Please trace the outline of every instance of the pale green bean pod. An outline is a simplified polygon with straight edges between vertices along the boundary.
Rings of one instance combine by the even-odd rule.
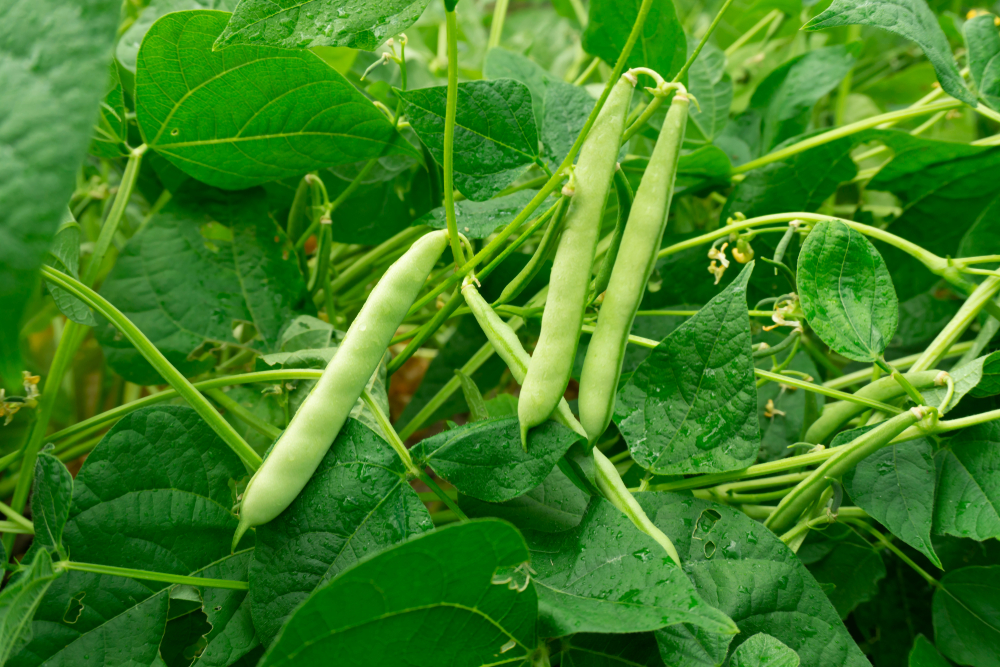
[[[506,322],[498,316],[491,306],[485,301],[471,280],[466,279],[462,292],[468,306],[496,352],[504,360],[516,382],[523,384],[529,364],[530,357],[521,344],[516,334]],[[551,417],[585,438],[586,433],[563,398],[559,402]]]
[[[414,242],[410,249],[387,270],[369,296],[319,380],[246,488],[240,508],[240,519],[233,544],[234,548],[247,529],[271,521],[291,504],[308,482],[332,444],[380,362],[392,338],[448,242],[446,230],[428,233]]]
[[[580,334],[603,212],[615,168],[635,80],[633,75],[625,74],[615,85],[582,146],[579,159],[574,171],[575,192],[570,202],[550,276],[549,293],[542,319],[541,333],[523,383],[518,406],[522,442],[526,442],[528,430],[546,420],[559,403],[569,382]]]
[[[652,271],[665,229],[674,187],[678,162],[688,116],[689,99],[684,88],[678,86],[648,165],[635,196],[600,310],[597,323],[588,348],[580,380],[579,403],[580,418],[592,444],[604,432],[611,420],[617,388],[629,334]]]

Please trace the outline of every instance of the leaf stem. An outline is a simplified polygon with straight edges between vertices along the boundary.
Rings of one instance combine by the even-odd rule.
[[[107,252],[120,225],[138,177],[142,158],[147,149],[147,145],[143,144],[131,150],[113,203],[106,220],[101,229],[92,254],[82,278],[82,282],[87,285],[93,285],[97,278]]]
[[[41,271],[44,278],[73,294],[111,322],[176,391],[205,421],[236,454],[250,470],[255,470],[261,465],[261,458],[220,414],[212,405],[166,358],[132,322],[103,297],[78,281],[50,267],[43,266]],[[34,464],[33,458],[25,457],[25,466]],[[22,475],[21,479],[29,480],[29,475]]]
[[[854,519],[849,519],[845,522],[852,528],[860,528],[874,537],[879,542],[908,565],[931,585],[938,589],[941,586],[940,582],[920,567],[880,532],[862,520]]]
[[[105,565],[70,561],[61,561],[53,564],[55,569],[77,571],[154,581],[180,585],[189,585],[197,587],[214,588],[237,590],[249,590],[249,582],[233,580],[205,578],[167,573],[142,570]]]
[[[208,396],[221,407],[262,435],[274,441],[281,435],[282,430],[264,421],[220,389],[206,389],[203,393]]]
[[[867,368],[838,377],[823,383],[826,387],[835,388],[842,388],[847,387],[870,380],[872,375],[872,368]],[[964,341],[951,346],[942,359],[961,356],[973,346],[973,341]],[[909,368],[920,357],[920,353],[894,359],[893,364],[898,369]]]
[[[684,64],[672,80],[673,83],[679,82],[689,69],[697,58],[703,48],[728,9],[734,0],[727,0],[719,10],[711,23],[695,48]]]
[[[496,0],[493,13],[487,45],[487,51],[491,48],[499,46],[508,9],[509,0]]]
[[[933,368],[944,356],[977,317],[978,313],[991,303],[993,298],[1000,289],[1000,277],[988,277],[977,287],[962,305],[958,312],[911,366],[911,372]]]
[[[874,362],[879,368],[890,375],[903,389],[906,394],[918,405],[926,405],[925,401],[923,397],[920,393],[906,377],[886,361],[883,355]]]
[[[0,512],[6,515],[9,522],[16,524],[29,531],[34,532],[33,523],[23,516],[23,515],[4,503],[0,502]]]
[[[778,9],[772,9],[753,26],[725,49],[724,54],[729,57],[743,46],[757,34],[762,29],[783,13]]]

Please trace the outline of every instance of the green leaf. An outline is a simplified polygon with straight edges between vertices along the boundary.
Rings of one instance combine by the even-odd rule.
[[[941,563],[933,548],[931,537],[936,479],[932,444],[923,438],[883,448],[865,459],[843,476],[844,487],[853,502],[887,528],[896,536],[925,555],[936,566],[941,568]]]
[[[805,240],[798,259],[797,285],[802,309],[809,324],[819,337],[837,353],[853,360],[871,362],[881,357],[895,332],[898,318],[898,303],[892,278],[880,254],[864,236],[836,219],[817,223]]]
[[[872,663],[889,667],[907,667],[905,647],[912,645],[919,633],[932,634],[931,603],[933,588],[911,568],[897,558],[891,558],[887,560],[887,576],[880,584],[878,594],[870,601],[859,605],[852,614],[852,620],[858,629],[859,642],[864,641],[866,652]],[[917,556],[916,552],[910,552],[910,556]],[[935,548],[941,553],[940,545]]]
[[[985,358],[982,368],[982,375],[980,381],[970,392],[973,397],[981,398],[1000,394],[1000,351],[992,353]]]
[[[214,48],[219,49],[236,44],[274,46],[288,48],[306,48],[314,46],[341,46],[373,51],[388,39],[410,27],[420,17],[430,0],[389,0],[377,3],[356,3],[346,0],[244,0],[237,7],[225,29],[215,42]]]
[[[1000,565],[984,567],[968,567],[946,573],[941,580],[941,587],[934,593],[933,604],[934,634],[937,647],[947,657],[960,664],[976,667],[995,667],[1000,664],[1000,655],[995,651],[1000,642]]]
[[[463,394],[467,404],[469,406],[470,422],[481,421],[489,418],[490,416],[481,392],[474,381],[466,374],[460,370],[455,372],[460,381]]]
[[[190,10],[218,10],[230,12],[236,8],[239,0],[150,0],[122,35],[115,48],[115,59],[124,69],[134,74],[137,68],[137,57],[143,39],[148,31],[159,18],[168,13]]]
[[[578,634],[561,640],[560,667],[663,667],[664,663],[659,655],[656,643],[650,633],[637,633],[632,635],[592,634]]]
[[[730,644],[734,636],[714,634],[689,624],[677,624],[658,630],[654,633],[663,661],[672,667],[721,667],[725,662]]]
[[[98,120],[94,128],[89,153],[94,156],[106,158],[115,158],[127,155],[127,133],[128,127],[122,85],[119,79],[117,67],[111,66],[110,87],[101,104]]]
[[[963,28],[970,72],[981,100],[990,107],[996,110],[1000,109],[1000,35],[994,22],[995,16],[988,14],[981,14],[966,21]]]
[[[530,530],[548,532],[559,532],[568,530],[578,525],[583,518],[591,497],[582,491],[561,471],[560,467],[555,467],[539,485],[525,494],[502,503],[490,503],[465,495],[459,495],[459,505],[469,517],[496,517],[510,522],[522,531]]]
[[[40,549],[35,551],[31,565],[24,568],[9,581],[0,594],[0,665],[7,664],[7,660],[32,639],[32,620],[41,601],[54,580],[61,574],[53,570],[51,557],[46,549]]]
[[[667,80],[671,79],[681,68],[686,59],[687,49],[684,32],[671,0],[663,0],[652,5],[644,23],[642,32],[627,61],[627,67],[647,67],[656,71]],[[583,38],[583,46],[586,51],[601,58],[612,65],[616,62],[638,17],[641,0],[593,0],[589,6],[589,18]]]
[[[954,383],[954,392],[944,412],[948,412],[955,408],[965,396],[974,390],[982,381],[985,364],[988,359],[988,355],[971,360],[958,368],[953,368],[949,373]],[[928,405],[940,406],[947,394],[947,386],[943,384],[924,389],[921,393]]]
[[[529,432],[527,452],[522,448],[518,421],[514,416],[473,422],[423,440],[411,449],[414,460],[429,466],[440,476],[455,486],[462,493],[487,502],[503,502],[524,494],[540,484],[572,445],[581,439],[579,435],[554,421],[546,422]]]
[[[842,618],[846,618],[857,605],[871,599],[876,595],[879,581],[887,576],[881,554],[851,529],[842,525],[829,526],[825,531],[811,531],[798,552],[798,556],[819,583],[826,586],[826,594]]]
[[[34,544],[50,551],[61,551],[63,533],[69,514],[73,491],[73,478],[66,466],[52,454],[42,452],[36,460],[33,490],[31,501],[32,517],[35,529]]]
[[[78,223],[72,219],[71,214],[67,212],[71,219],[63,223],[53,239],[45,264],[79,279],[80,227]],[[97,320],[87,305],[63,289],[50,283],[45,283],[60,311],[69,319],[85,326],[97,326]]]
[[[294,612],[259,667],[328,665],[333,655],[339,664],[396,667],[402,655],[412,667],[436,667],[440,665],[471,667],[523,660],[535,647],[536,596],[525,569],[530,553],[516,529],[501,521],[477,520],[441,528],[421,535],[368,559],[317,590]]]
[[[136,117],[146,143],[190,176],[224,189],[240,189],[320,168],[378,157],[381,153],[395,154],[415,152],[395,131],[386,117],[338,72],[312,53],[261,46],[236,46],[214,53],[211,45],[225,25],[229,14],[213,11],[190,11],[173,13],[159,19],[148,31],[138,55],[136,82]]]
[[[305,285],[283,232],[268,215],[262,189],[231,193],[200,187],[193,182],[185,186],[143,229],[129,240],[101,289],[101,294],[128,316],[183,374],[194,375],[216,364],[214,357],[202,361],[199,350],[205,343],[230,345],[266,351],[278,351],[278,337]],[[161,383],[159,375],[111,325],[106,323],[96,332],[110,363],[126,379],[144,385]],[[239,322],[251,322],[257,334],[255,341],[243,344],[232,332]]]
[[[254,555],[250,568],[250,580],[253,623],[264,646],[271,644],[284,622],[311,593],[363,559],[374,555],[412,536],[432,528],[431,517],[406,479],[406,468],[384,440],[358,421],[350,420],[344,427],[307,485],[289,507],[274,520],[257,528]]]
[[[800,660],[798,655],[779,640],[764,633],[758,633],[747,640],[734,652],[730,662],[730,667],[798,667]]]
[[[691,583],[656,541],[633,526],[629,519],[606,500],[598,498],[593,500],[579,526],[563,533],[527,532],[525,537],[532,552],[532,567],[536,572],[534,582],[538,594],[540,634],[555,637],[580,632],[602,632],[621,633],[653,630],[676,623],[686,622],[719,634],[735,635],[736,627],[724,614],[700,600]]]
[[[745,290],[754,265],[751,261],[730,285],[660,343],[639,366],[617,396],[614,419],[638,465],[657,474],[675,474],[699,472],[716,472],[746,467],[756,459],[760,438],[750,332]]]
[[[733,99],[733,84],[726,70],[726,57],[724,53],[708,41],[688,71],[688,90],[698,100],[700,107],[692,105],[689,111],[689,126],[694,125],[704,139],[711,141],[720,134],[729,121],[729,115]],[[697,41],[688,41],[688,58],[697,45]]]
[[[831,7],[804,24],[803,29],[812,31],[848,25],[864,25],[883,29],[917,43],[934,67],[939,82],[946,93],[971,105],[976,106],[976,100],[964,83],[954,60],[947,38],[938,23],[937,18],[924,0],[896,0],[873,3],[862,0],[835,0]]]
[[[533,111],[530,91],[523,83],[509,79],[465,82],[458,85],[458,102],[454,140],[454,175],[456,189],[473,201],[485,201],[495,196],[523,172],[526,165],[540,161],[538,133]],[[443,144],[447,85],[406,91],[393,89],[403,101],[412,127],[438,163],[443,164]]]
[[[480,202],[468,200],[459,201],[455,203],[456,224],[460,232],[470,239],[484,239],[491,235],[498,227],[505,226],[514,220],[524,207],[537,193],[532,190],[522,190],[511,194]],[[446,215],[444,206],[435,208],[414,221],[413,225],[426,225],[434,229],[446,229]]]
[[[89,456],[75,479],[70,517],[62,536],[65,548],[75,561],[134,568],[191,576],[229,556],[237,521],[230,510],[235,500],[230,485],[247,474],[241,461],[192,409],[185,406],[157,406],[137,410],[118,421]],[[73,571],[57,580],[36,612],[33,641],[13,659],[12,665],[83,664],[93,656],[115,656],[116,664],[152,664],[167,622],[169,584]]]
[[[797,652],[805,665],[867,667],[869,663],[856,645],[818,584],[798,558],[772,533],[737,509],[696,499],[679,493],[636,493],[636,499],[658,527],[671,537],[681,557],[685,570],[694,583],[701,597],[734,620],[742,632],[732,642],[736,645],[753,634],[764,632],[776,638]]]
[[[194,665],[198,667],[226,667],[234,664],[240,658],[249,654],[261,645],[251,619],[251,597],[247,591],[212,588],[201,589],[202,609],[212,630],[203,637],[206,645]],[[247,581],[248,567],[256,551],[244,550],[224,559],[204,569],[202,575],[208,578]]]
[[[0,103],[0,155],[0,210],[4,211],[0,229],[0,299],[4,314],[0,323],[0,375],[10,389],[18,385],[22,368],[18,341],[22,314],[37,283],[37,274],[75,186],[78,168],[85,154],[100,101],[106,89],[107,71],[121,4],[113,0],[82,0],[68,4],[59,0],[1,0],[0,9],[0,90],[7,91]]]
[[[945,659],[941,655],[934,646],[923,634],[917,636],[913,646],[910,651],[908,661],[908,667],[950,667],[950,663]]]
[[[980,541],[1000,536],[1000,481],[996,474],[1000,461],[1000,424],[991,422],[962,430],[948,442],[948,446],[935,455],[938,475],[934,517],[934,532],[970,538]]]
[[[544,148],[545,156],[553,167],[560,164],[581,131],[594,105],[594,99],[581,87],[570,84],[553,75],[525,56],[499,48],[491,48],[487,54],[483,68],[484,77],[491,79],[509,78],[522,82],[531,93],[533,111]]]

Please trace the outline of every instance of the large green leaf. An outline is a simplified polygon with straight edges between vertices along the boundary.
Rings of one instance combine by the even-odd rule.
[[[815,224],[799,253],[797,283],[802,309],[810,326],[823,341],[839,354],[854,360],[871,362],[879,358],[893,337],[898,322],[898,303],[892,278],[880,254],[863,235],[836,219]]]
[[[968,567],[948,572],[941,580],[941,587],[935,592],[933,602],[934,635],[938,649],[947,657],[961,664],[976,667],[995,667],[1000,665],[1000,653],[996,650],[1000,643],[1000,564],[986,567]]]
[[[206,342],[252,348],[273,353],[279,350],[279,335],[305,285],[282,230],[269,218],[262,189],[232,193],[208,189],[191,182],[126,245],[114,268],[102,286],[101,293],[135,323],[182,373],[193,375],[214,365],[214,359],[202,360],[194,353]],[[147,385],[163,382],[154,368],[107,322],[96,332],[111,365],[128,380]],[[232,331],[239,322],[250,322],[258,335],[253,342],[241,343]]]
[[[0,377],[10,389],[18,386],[22,369],[18,339],[21,315],[36,285],[38,271],[74,187],[78,167],[85,154],[107,82],[107,71],[121,4],[113,0],[80,0],[69,4],[60,0],[0,0],[0,90],[5,91],[0,102],[0,201],[0,299],[4,314],[0,321]]]
[[[836,0],[829,8],[813,18],[802,27],[806,30],[817,30],[848,25],[862,25],[880,28],[916,42],[933,65],[941,86],[948,94],[975,107],[976,99],[963,82],[946,37],[939,24],[937,18],[924,0],[898,0],[875,2],[868,2],[864,0]]]
[[[430,0],[386,0],[376,3],[359,2],[347,0],[246,0],[238,5],[223,33],[216,40],[214,48],[219,49],[235,44],[266,45],[288,48],[305,48],[313,46],[343,46],[372,51],[389,38],[411,26],[420,16]]]
[[[57,458],[49,453],[41,453],[36,460],[34,480],[31,502],[32,516],[35,532],[33,546],[43,547],[51,552],[62,550],[62,536],[70,511],[73,489],[73,478],[66,466]]]
[[[931,642],[923,635],[918,635],[910,651],[908,658],[908,667],[949,667],[950,663],[944,659]]]
[[[911,568],[897,558],[888,558],[887,563],[887,577],[881,581],[878,593],[871,601],[858,605],[851,618],[858,631],[858,641],[864,643],[867,654],[872,663],[889,667],[908,667],[904,651],[905,647],[912,645],[919,633],[932,634],[931,603],[933,588]],[[911,552],[910,556],[917,556],[916,552]]]
[[[138,55],[136,82],[136,117],[146,143],[190,176],[215,186],[230,189],[243,188],[329,166],[356,162],[387,153],[414,152],[407,142],[399,138],[388,119],[344,77],[311,52],[241,45],[213,53],[211,44],[223,29],[229,16],[225,11],[181,11],[161,17],[147,32]]]
[[[458,102],[454,140],[454,175],[456,188],[470,200],[483,201],[492,198],[522,173],[526,165],[541,161],[538,132],[529,89],[523,83],[510,79],[500,79],[493,81],[475,81],[458,84]],[[438,163],[443,164],[444,129],[447,92],[446,85],[407,91],[395,90],[404,102],[407,115],[412,127]]]
[[[870,600],[876,595],[879,581],[887,576],[881,554],[851,529],[842,525],[830,526],[824,531],[810,533],[798,552],[799,557],[819,583],[823,585],[828,597],[842,618],[846,618],[858,604]]]
[[[560,667],[663,667],[664,663],[659,654],[656,642],[650,633],[639,633],[630,635],[592,634],[578,634],[561,641]]]
[[[971,77],[975,83],[979,98],[993,109],[1000,109],[1000,40],[994,16],[990,14],[982,14],[966,21],[963,28]]]
[[[257,528],[254,555],[250,568],[251,595],[254,624],[263,643],[269,645],[293,610],[317,588],[363,559],[432,527],[429,514],[406,479],[406,468],[384,440],[358,421],[350,420],[344,427],[307,485],[289,507],[273,521]]]
[[[502,503],[488,503],[469,496],[459,495],[459,504],[469,517],[496,517],[510,522],[523,531],[528,530],[551,532],[559,532],[571,529],[579,524],[586,511],[590,497],[578,488],[557,466],[549,474],[540,485],[523,495]]]
[[[1000,465],[1000,424],[991,422],[963,430],[948,442],[947,446],[935,455],[938,473],[934,518],[934,532],[981,540],[1000,536],[1000,478],[996,473]]]
[[[581,440],[581,436],[553,421],[546,422],[529,433],[526,452],[521,445],[519,423],[517,417],[503,417],[469,423],[423,440],[411,450],[414,460],[431,467],[437,474],[451,483],[462,493],[489,502],[503,502],[524,494],[539,485],[548,475],[573,444]]]
[[[867,667],[869,663],[856,645],[818,584],[798,558],[772,533],[739,510],[678,494],[664,493],[638,493],[636,498],[647,514],[673,541],[681,557],[685,570],[694,582],[701,597],[731,617],[740,628],[731,650],[756,633],[764,632],[776,638],[797,652],[805,667]]]
[[[455,203],[455,213],[457,226],[460,233],[471,239],[483,239],[489,237],[499,226],[505,226],[514,220],[524,207],[537,193],[532,190],[524,190],[482,202],[463,200]],[[446,214],[444,206],[435,208],[414,221],[413,225],[426,225],[436,229],[446,229]]]
[[[131,24],[120,37],[115,48],[115,59],[120,66],[134,75],[137,67],[137,57],[143,39],[148,31],[159,18],[168,13],[190,10],[218,10],[230,12],[236,8],[239,0],[150,0]]]
[[[1000,394],[1000,351],[992,353],[986,357],[983,363],[981,378],[976,386],[970,392],[972,396],[980,398]]]
[[[617,396],[614,419],[638,465],[658,474],[673,474],[723,471],[746,467],[756,459],[760,436],[757,414],[757,397],[745,290],[754,265],[751,261],[730,285],[660,343],[639,366]]]
[[[722,635],[710,633],[701,628],[688,624],[678,624],[657,630],[654,634],[663,662],[673,667],[720,667],[725,663],[730,644],[733,640],[733,635]]]
[[[17,653],[32,638],[32,621],[38,607],[52,583],[61,574],[53,570],[52,561],[48,551],[43,548],[35,551],[31,564],[25,567],[14,576],[0,593],[0,665],[6,664],[9,657]]]
[[[227,667],[258,648],[260,644],[251,619],[251,597],[247,591],[212,588],[206,588],[202,590],[202,609],[212,629],[204,637],[205,646],[194,667]],[[249,563],[254,551],[245,549],[202,570],[202,575],[208,578],[214,578],[243,581],[247,580]]]
[[[676,13],[672,0],[662,0],[651,5],[640,35],[627,61],[627,67],[647,67],[656,71],[668,80],[679,71],[686,59],[687,51],[685,34]],[[589,6],[589,18],[583,38],[583,45],[586,50],[613,65],[617,60],[637,19],[641,0],[593,0]]]
[[[544,148],[545,156],[553,167],[560,164],[585,124],[594,104],[594,100],[583,87],[572,85],[555,76],[525,56],[499,48],[492,48],[487,54],[483,68],[483,75],[490,79],[510,78],[522,82],[531,93],[533,112]]]
[[[132,567],[182,575],[197,574],[228,556],[237,521],[230,510],[235,501],[231,484],[247,474],[238,458],[190,407],[160,406],[141,409],[119,420],[90,455],[75,479],[70,517],[63,533],[63,544],[74,560],[121,567]],[[34,638],[14,659],[12,665],[83,664],[96,655],[108,665],[153,664],[166,625],[170,585],[162,583],[81,572],[70,572],[56,581],[40,605],[33,624]]]
[[[843,480],[845,489],[852,500],[899,538],[924,554],[937,566],[942,567],[931,542],[931,529],[933,520],[936,473],[933,457],[933,447],[925,438],[920,439],[886,447],[866,458],[845,474]]]
[[[496,520],[477,520],[450,526],[417,536],[353,567],[319,589],[297,608],[260,664],[265,667],[288,664],[304,667],[330,664],[331,658],[344,667],[397,667],[402,655],[412,667],[471,667],[520,662],[535,649],[536,594],[529,581],[528,550],[519,533],[510,525]]]
[[[798,655],[779,640],[765,633],[758,633],[747,640],[735,651],[730,661],[730,667],[798,667],[800,660]]]
[[[621,633],[647,631],[682,622],[690,623],[714,633],[731,635],[737,632],[733,622],[715,608],[701,601],[683,570],[678,567],[655,540],[637,529],[625,515],[604,499],[594,499],[579,526],[563,533],[528,532],[525,536],[532,553],[532,567],[536,572],[534,581],[538,596],[541,635],[555,637],[581,632],[602,632]]]
[[[733,84],[726,70],[726,55],[709,41],[688,70],[688,90],[698,101],[700,106],[692,105],[689,111],[690,125],[694,125],[706,140],[711,141],[720,134],[728,122],[733,99]],[[689,40],[687,49],[689,58],[697,43]]]

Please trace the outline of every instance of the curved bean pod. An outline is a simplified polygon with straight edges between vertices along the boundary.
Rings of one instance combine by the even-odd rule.
[[[580,333],[603,211],[613,175],[635,79],[626,74],[617,82],[583,144],[574,174],[576,181],[575,194],[571,200],[551,272],[549,293],[542,319],[541,334],[528,368],[522,388],[518,406],[522,443],[526,442],[528,430],[546,420],[559,403],[569,381]]]
[[[316,384],[247,486],[240,509],[240,520],[233,543],[234,548],[247,529],[271,521],[290,505],[308,482],[336,437],[382,358],[392,338],[448,242],[447,232],[443,230],[427,234],[416,241],[406,253],[390,267],[378,283],[350,327],[343,341]]]
[[[688,114],[689,98],[681,88],[674,96],[655,147],[634,199],[618,253],[618,260],[614,264],[585,360],[580,381],[579,407],[582,424],[588,433],[591,444],[604,432],[610,422],[628,336],[655,262],[667,221]]]

